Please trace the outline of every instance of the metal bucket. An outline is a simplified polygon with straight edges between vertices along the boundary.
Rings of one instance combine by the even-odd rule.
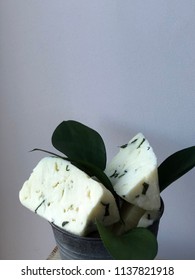
[[[56,226],[55,224],[51,223],[51,224],[56,242],[59,249],[60,255],[62,260],[74,260],[78,259],[83,260],[109,260],[113,259],[112,257],[106,249],[103,244],[101,238],[96,236],[96,237],[91,236],[85,237],[79,236],[68,232]],[[147,228],[157,237],[158,233],[160,220],[163,214],[164,210],[164,204],[162,200],[161,201],[161,206],[159,219],[155,221],[152,225]]]

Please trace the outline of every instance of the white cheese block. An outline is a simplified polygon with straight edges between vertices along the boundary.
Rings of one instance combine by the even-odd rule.
[[[160,215],[160,211],[158,210],[155,210],[151,211],[146,211],[138,223],[137,227],[145,227],[145,228],[151,225],[158,219],[159,219]]]
[[[119,213],[113,195],[100,183],[91,178],[85,173],[67,161],[60,158],[50,157],[46,157],[40,161],[33,171],[29,179],[24,184],[19,194],[19,198],[22,204],[39,215],[58,226],[72,233],[79,235],[85,235],[94,229],[95,218],[99,220],[105,225],[110,225],[119,220]]]
[[[130,140],[128,144],[121,146],[121,147],[118,153],[107,167],[105,172],[110,179],[117,194],[127,201],[141,208],[148,210],[159,209],[160,207],[160,197],[158,179],[157,160],[152,148],[147,140],[142,133],[138,133],[135,137]]]
[[[122,205],[120,210],[122,221],[117,222],[114,226],[113,231],[114,231],[116,235],[121,235],[126,232],[133,228],[137,227],[138,223],[143,216],[146,211],[146,210],[143,209],[128,202],[124,201]]]

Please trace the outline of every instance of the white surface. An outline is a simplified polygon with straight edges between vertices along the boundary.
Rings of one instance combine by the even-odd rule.
[[[194,121],[195,117],[195,51],[195,1],[183,1],[179,0],[149,1],[89,1],[1,0],[0,5],[0,127],[0,181],[0,216],[1,228],[0,233],[1,259],[45,259],[52,250],[55,245],[50,225],[20,205],[18,198],[19,189],[43,154],[39,153],[28,153],[32,148],[39,147],[52,150],[50,139],[52,132],[62,120],[73,119],[80,121],[98,130],[105,140],[109,160],[117,151],[117,146],[124,144],[140,130],[147,137],[159,159],[159,163],[171,153],[188,146],[194,145],[195,139]],[[163,196],[166,206],[159,233],[159,259],[195,259],[195,205],[194,170],[164,191]]]

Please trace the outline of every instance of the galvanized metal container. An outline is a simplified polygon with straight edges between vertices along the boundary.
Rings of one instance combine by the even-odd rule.
[[[103,244],[101,238],[96,236],[92,236],[82,237],[68,232],[58,227],[54,224],[51,223],[51,224],[56,242],[59,249],[60,255],[62,260],[74,260],[78,259],[83,260],[109,260],[113,259],[112,257],[106,249]],[[161,206],[159,219],[155,221],[152,225],[147,228],[157,237],[158,233],[160,220],[163,214],[164,210],[164,204],[162,200],[161,201]]]

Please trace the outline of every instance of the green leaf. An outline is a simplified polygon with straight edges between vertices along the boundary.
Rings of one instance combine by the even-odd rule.
[[[170,156],[164,161],[162,163],[158,168],[159,181],[160,191],[162,191],[169,185],[182,176],[194,167],[195,167],[195,146],[192,146],[179,151],[175,153]]]
[[[80,160],[98,167],[102,170],[104,170],[106,166],[106,151],[104,143],[102,138],[99,133],[92,129],[78,122],[71,120],[67,121],[64,121],[60,124],[57,127],[53,133],[52,138],[52,143],[55,148],[73,160]]]
[[[33,149],[28,152],[30,152],[39,151],[47,153],[55,157],[57,157],[61,158],[65,160],[69,160],[68,159],[62,156],[52,152],[48,151],[44,149],[36,148]]]
[[[154,259],[158,251],[158,245],[156,237],[147,229],[143,228],[135,228],[121,236],[116,236],[111,230],[107,228],[97,221],[97,227],[102,240],[105,247],[114,259],[125,260],[147,260]]]

